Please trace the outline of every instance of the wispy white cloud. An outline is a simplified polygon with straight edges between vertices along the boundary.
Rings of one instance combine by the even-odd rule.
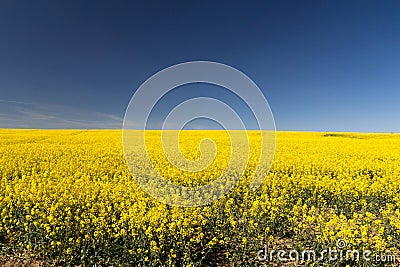
[[[31,109],[23,108],[16,108],[15,110],[16,112],[21,114],[24,117],[28,118],[32,120],[46,120],[55,119],[56,117],[52,115],[41,113]]]
[[[0,99],[0,102],[7,103],[22,104],[32,104],[34,103],[20,101],[8,100],[4,100]]]
[[[27,102],[10,100],[0,100],[0,128],[82,128],[88,129],[117,128],[122,128],[122,117],[112,114],[72,107],[60,105],[31,103]]]

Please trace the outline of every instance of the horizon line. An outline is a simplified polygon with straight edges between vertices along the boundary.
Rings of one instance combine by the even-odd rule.
[[[31,130],[36,131],[69,131],[73,130],[96,131],[122,131],[125,129],[119,128],[20,128],[4,127],[0,127],[0,131],[7,130],[16,130],[27,131]],[[394,131],[390,132],[386,131],[365,131],[343,130],[299,130],[277,129],[276,132],[299,132],[322,133],[349,133],[372,134],[400,134],[400,132],[396,132]],[[272,130],[249,129],[241,130],[243,129],[163,129],[147,129],[144,131],[270,131]],[[126,129],[124,130],[143,131],[138,129]]]

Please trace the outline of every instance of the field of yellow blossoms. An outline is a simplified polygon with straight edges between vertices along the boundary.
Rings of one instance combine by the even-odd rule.
[[[275,249],[335,248],[339,239],[347,241],[346,249],[369,249],[376,254],[383,253],[397,255],[400,247],[400,135],[391,134],[319,133],[277,132],[277,147],[272,167],[262,186],[252,193],[248,191],[248,178],[255,167],[252,154],[243,178],[231,192],[212,204],[190,208],[171,206],[158,202],[142,191],[131,175],[125,162],[121,141],[121,130],[10,130],[0,130],[0,227],[1,265],[11,261],[16,264],[30,258],[46,266],[151,266],[261,266],[256,253],[265,246]],[[157,134],[149,135],[154,146],[150,151],[158,171],[175,182],[192,185],[208,183],[223,171],[229,152],[224,131],[207,131],[219,149],[214,162],[206,172],[198,172],[194,177],[175,170],[163,161]],[[195,159],[199,157],[198,139],[206,134],[201,131],[191,131],[187,134],[182,134],[180,142],[185,145],[183,151],[188,158]],[[307,261],[298,264],[337,266],[382,265],[374,262],[345,262]],[[257,132],[249,132],[250,141],[257,137]],[[258,148],[250,146],[250,154]],[[275,259],[273,264],[281,264]]]

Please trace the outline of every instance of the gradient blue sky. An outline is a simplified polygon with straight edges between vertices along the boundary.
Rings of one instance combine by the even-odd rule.
[[[210,60],[228,64],[244,72],[256,82],[266,95],[275,117],[277,130],[400,132],[400,1],[394,1],[208,1],[149,1],[141,4],[130,1],[21,1],[6,0],[0,3],[0,127],[61,128],[119,128],[126,107],[136,88],[157,71],[177,63],[194,60]]]

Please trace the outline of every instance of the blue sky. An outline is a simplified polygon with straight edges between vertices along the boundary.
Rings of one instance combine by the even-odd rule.
[[[277,129],[286,130],[400,132],[400,1],[256,1],[207,1],[187,2],[163,1],[137,4],[132,1],[7,1],[0,1],[0,127],[57,128],[120,128],[123,115],[132,95],[142,82],[161,69],[182,62],[196,60],[210,60],[228,64],[244,72],[257,83],[268,100],[274,115]],[[186,92],[190,94],[204,90],[192,85]]]

